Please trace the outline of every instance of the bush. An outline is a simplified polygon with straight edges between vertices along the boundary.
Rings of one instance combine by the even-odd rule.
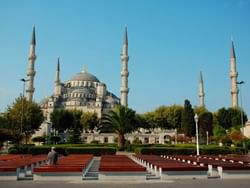
[[[50,150],[51,152],[51,146],[42,146],[40,147],[30,147],[28,151],[29,154],[35,155],[44,154],[48,154],[49,152]],[[67,155],[67,152],[65,147],[55,147],[55,151],[62,155]]]
[[[70,154],[92,154],[96,156],[106,155],[109,154],[109,155],[112,154],[116,154],[116,148],[112,147],[70,147],[68,148],[67,149],[67,153]]]
[[[149,147],[147,148],[136,148],[135,151],[136,154],[144,154],[161,155],[186,155],[195,154],[195,152],[196,152],[194,148],[189,148],[173,147]]]
[[[25,145],[16,145],[12,147],[9,148],[8,153],[11,154],[28,154],[28,152],[29,148],[34,146],[34,144],[27,144]]]
[[[163,155],[188,155],[192,154],[195,155],[196,153],[196,147],[192,146],[194,147],[189,146],[187,147],[176,146],[178,147],[143,147],[141,148],[139,147],[135,149],[135,153],[138,154],[144,154]],[[204,155],[207,154],[219,155],[219,154],[223,155],[228,154],[242,154],[244,153],[244,149],[239,147],[227,147],[209,146],[201,146],[200,149],[200,154]]]

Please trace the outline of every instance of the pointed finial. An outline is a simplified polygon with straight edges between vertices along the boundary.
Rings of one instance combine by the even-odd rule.
[[[232,44],[231,49],[231,58],[234,58],[235,60],[236,56],[235,56],[234,43],[232,39],[231,42],[231,46]]]
[[[128,44],[127,31],[127,26],[125,25],[124,39],[123,44]]]
[[[57,71],[60,71],[60,60],[58,56],[57,69]]]
[[[35,32],[35,26],[33,26],[33,30],[31,43],[32,45],[36,45],[36,41]]]
[[[202,70],[201,72],[200,70],[200,82],[203,82]]]
[[[87,71],[86,65],[84,65],[83,68],[82,73],[86,73]]]

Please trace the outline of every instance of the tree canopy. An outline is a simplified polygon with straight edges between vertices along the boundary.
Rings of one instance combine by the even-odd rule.
[[[182,112],[181,121],[181,131],[187,135],[188,136],[194,136],[195,134],[195,129],[194,112],[192,106],[190,103],[190,101],[186,99],[184,102],[184,108]]]
[[[137,128],[138,127],[134,126],[136,123],[136,112],[133,110],[127,107],[123,106],[116,106],[115,109],[107,113],[102,116],[100,125],[99,130],[100,128],[101,132],[113,132],[118,134],[118,147],[123,148],[125,143],[125,140],[124,135],[131,132]]]
[[[8,107],[5,116],[7,123],[8,128],[13,136],[22,135],[23,132],[25,134],[26,142],[27,144],[28,139],[31,134],[34,134],[36,130],[38,130],[40,126],[44,119],[42,110],[38,104],[34,102],[30,102],[25,99],[27,98],[22,97],[18,97],[12,105]]]

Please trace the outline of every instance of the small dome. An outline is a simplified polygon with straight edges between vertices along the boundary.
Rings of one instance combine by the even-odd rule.
[[[86,71],[86,68],[85,68],[79,73],[78,73],[71,78],[70,80],[73,81],[88,81],[95,82],[99,82],[98,78],[91,74]]]

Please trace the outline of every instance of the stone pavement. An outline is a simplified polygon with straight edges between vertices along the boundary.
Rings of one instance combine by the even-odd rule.
[[[211,179],[201,180],[195,179],[193,180],[181,180],[157,181],[137,182],[103,182],[91,181],[85,182],[87,181],[63,182],[42,182],[36,181],[38,182],[30,181],[0,181],[1,188],[59,188],[101,188],[115,188],[119,187],[120,188],[202,188],[250,188],[250,180],[246,179],[240,179],[242,180],[237,179],[233,180],[233,179],[228,180],[218,179]]]

